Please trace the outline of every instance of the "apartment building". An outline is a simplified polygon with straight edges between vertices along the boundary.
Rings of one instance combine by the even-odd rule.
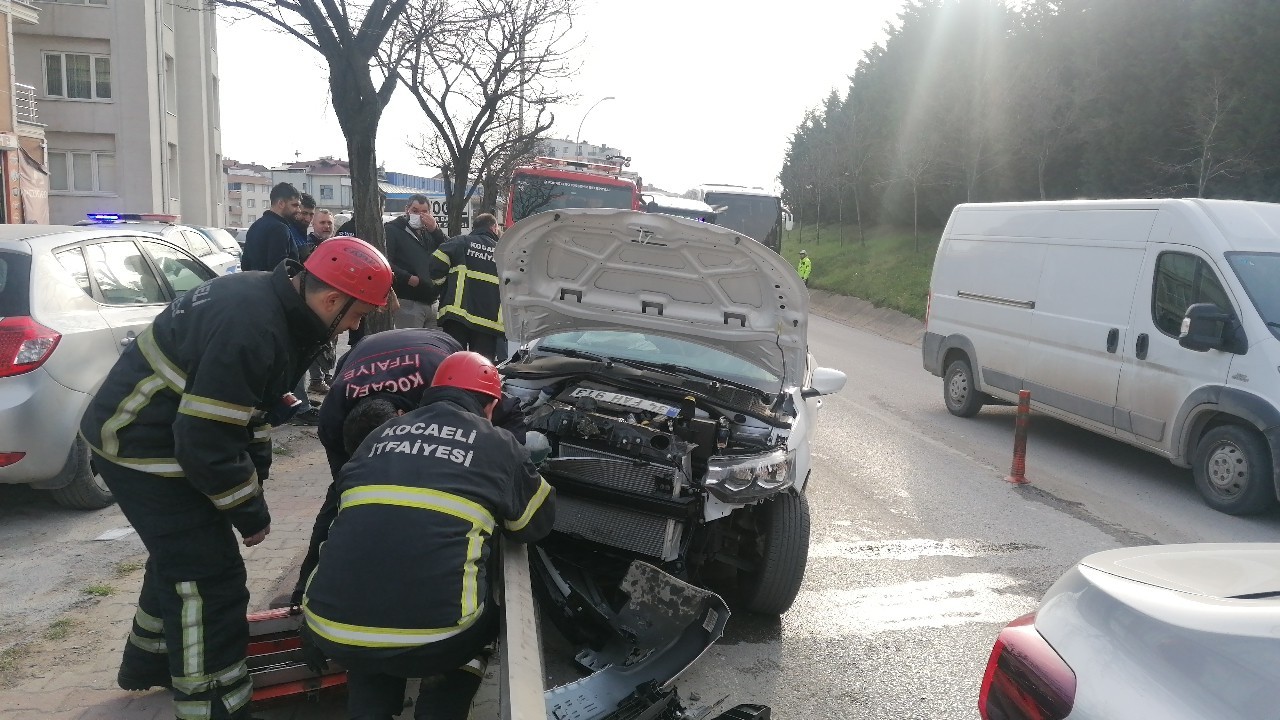
[[[19,76],[14,71],[11,59],[15,27],[33,26],[39,22],[39,9],[22,0],[0,0],[0,194],[4,198],[0,205],[0,223],[48,222],[47,176],[44,170],[44,127],[39,119],[34,87],[29,84],[37,81],[36,77]]]
[[[598,145],[583,141],[579,142],[573,140],[557,138],[548,138],[540,141],[536,150],[537,154],[549,157],[621,165],[623,156],[622,151],[617,148],[606,145]]]
[[[36,0],[40,23],[14,25],[13,59],[16,76],[34,86],[47,145],[44,161],[48,172],[50,222],[72,223],[95,211],[157,212],[178,214],[189,224],[222,224],[225,216],[226,188],[221,158],[219,91],[215,17],[201,0]]]

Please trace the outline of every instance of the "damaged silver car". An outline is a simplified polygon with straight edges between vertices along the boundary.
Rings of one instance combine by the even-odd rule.
[[[601,648],[617,633],[616,615],[622,600],[614,590],[634,559],[641,559],[695,585],[726,595],[732,609],[774,615],[787,611],[799,591],[807,560],[810,517],[805,491],[810,472],[810,445],[822,396],[840,391],[847,378],[837,370],[815,367],[807,348],[807,291],[788,263],[766,247],[732,230],[680,218],[627,211],[578,209],[543,213],[518,223],[503,237],[497,257],[507,335],[521,347],[503,367],[506,391],[521,398],[532,430],[546,436],[550,448],[541,472],[558,489],[555,533],[534,552],[543,592],[559,607],[567,636]],[[579,660],[591,668],[590,651]]]

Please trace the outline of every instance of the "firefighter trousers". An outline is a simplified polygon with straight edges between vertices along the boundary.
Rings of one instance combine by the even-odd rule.
[[[461,344],[464,349],[478,353],[491,360],[497,362],[506,358],[498,358],[498,348],[500,336],[495,333],[477,329],[456,320],[446,319],[440,322],[440,327]]]
[[[178,719],[247,719],[252,689],[245,658],[249,630],[246,614],[249,599],[246,570],[233,527],[210,502],[179,478],[163,478],[115,465],[98,457],[95,464],[149,553],[133,626],[125,646],[119,679],[122,686],[171,686]],[[186,527],[175,528],[166,506],[189,521]],[[208,507],[207,514],[196,510],[201,500]]]
[[[497,609],[490,605],[472,627],[448,639],[405,650],[390,652],[380,649],[344,647],[322,641],[322,647],[329,656],[348,670],[348,716],[357,720],[390,720],[403,711],[407,678],[422,678],[413,716],[416,720],[466,720],[473,700],[482,680],[498,629]]]

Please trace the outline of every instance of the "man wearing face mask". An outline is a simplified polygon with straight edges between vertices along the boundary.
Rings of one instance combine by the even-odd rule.
[[[269,425],[281,415],[282,403],[322,346],[343,331],[360,326],[363,316],[388,303],[393,273],[385,258],[371,245],[352,237],[325,242],[303,265],[287,259],[270,272],[242,272],[214,278],[179,297],[124,350],[85,413],[79,432],[95,453],[94,464],[149,552],[139,603],[117,679],[123,690],[171,687],[177,718],[247,718],[252,686],[245,660],[248,639],[246,569],[234,535],[238,532],[248,548],[263,542],[272,523],[262,490],[272,459]]]
[[[431,256],[447,237],[439,227],[432,213],[429,197],[415,194],[408,199],[405,214],[385,224],[387,255],[395,274],[395,288],[401,305],[393,319],[396,329],[434,327],[438,322],[434,305],[438,294],[436,286],[430,280]]]

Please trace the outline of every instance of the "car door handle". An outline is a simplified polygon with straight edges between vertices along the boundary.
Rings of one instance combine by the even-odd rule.
[[[1145,332],[1137,336],[1135,347],[1135,354],[1138,359],[1146,359],[1149,347],[1149,336]]]
[[[132,331],[128,331],[125,337],[120,340],[120,346],[127,346],[132,343],[136,340],[136,334]]]
[[[1118,350],[1119,336],[1119,328],[1111,328],[1107,334],[1106,347],[1108,353],[1114,353]]]

